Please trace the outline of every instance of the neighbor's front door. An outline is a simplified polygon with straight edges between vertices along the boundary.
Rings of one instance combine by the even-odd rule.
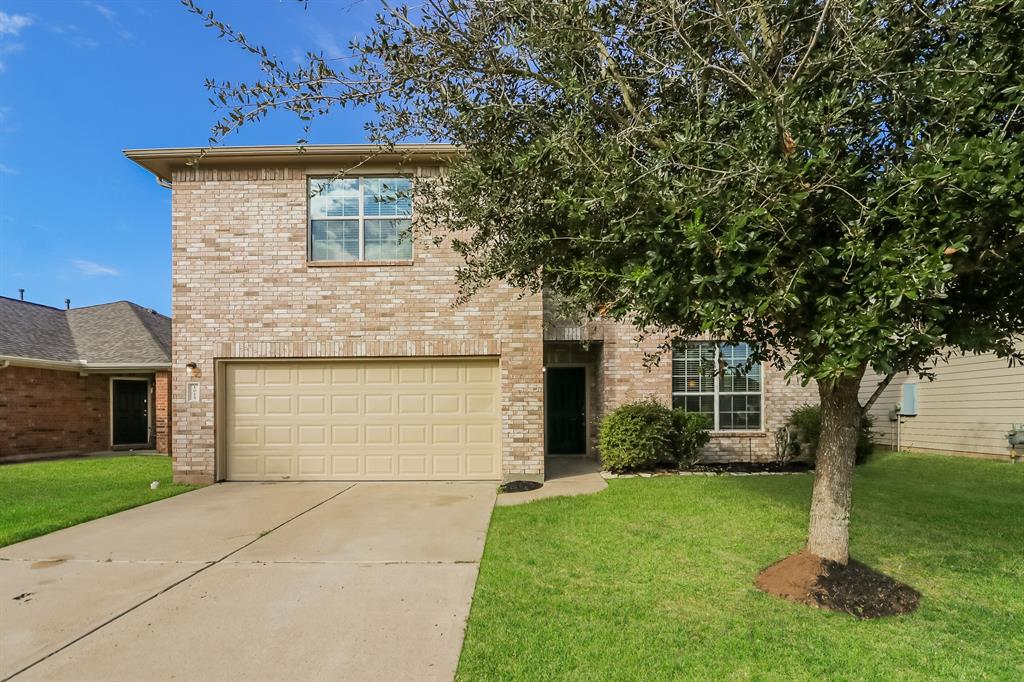
[[[557,455],[581,455],[587,453],[586,392],[586,370],[582,367],[547,367],[546,372],[547,385],[546,402],[546,433],[548,454]]]
[[[148,443],[148,382],[140,380],[113,380],[113,445],[139,445]]]

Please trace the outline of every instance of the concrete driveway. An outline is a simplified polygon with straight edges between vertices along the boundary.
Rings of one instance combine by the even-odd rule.
[[[451,679],[456,668],[496,488],[490,483],[223,483],[0,549],[0,680],[418,680]]]

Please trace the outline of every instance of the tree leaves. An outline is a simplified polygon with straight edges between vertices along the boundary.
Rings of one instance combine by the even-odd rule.
[[[1010,354],[1024,325],[1024,180],[1022,175],[1024,0],[857,1],[828,2],[766,0],[734,8],[698,1],[426,0],[413,6],[386,7],[344,71],[311,52],[308,66],[292,69],[186,0],[207,24],[257,57],[267,79],[249,84],[207,83],[227,112],[213,132],[217,140],[281,107],[312,123],[337,106],[372,104],[378,113],[367,134],[385,146],[411,138],[458,142],[466,151],[441,177],[418,183],[418,229],[459,236],[453,247],[467,259],[458,275],[466,297],[496,279],[527,289],[552,291],[582,313],[626,319],[653,331],[750,340],[764,359],[815,379],[834,379],[869,363],[883,372],[928,371],[928,361],[943,347]]]

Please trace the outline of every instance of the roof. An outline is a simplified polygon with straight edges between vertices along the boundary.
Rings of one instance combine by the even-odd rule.
[[[432,143],[428,144],[405,144],[386,147],[370,144],[296,145],[241,146],[231,147],[190,147],[123,150],[125,155],[160,178],[170,182],[173,169],[199,164],[206,167],[286,166],[300,163],[307,165],[319,164],[346,163],[374,158],[383,162],[430,159],[439,161],[456,154],[461,150],[458,145]]]
[[[0,359],[40,361],[73,365],[83,368],[122,367],[161,367],[170,365],[171,337],[171,319],[153,310],[123,301],[66,310],[0,296]]]

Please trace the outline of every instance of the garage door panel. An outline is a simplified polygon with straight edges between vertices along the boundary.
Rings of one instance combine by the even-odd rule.
[[[500,374],[496,359],[363,360],[312,361],[276,361],[227,364],[225,412],[221,421],[225,429],[227,477],[234,480],[331,479],[341,480],[380,479],[495,479],[500,477]]]

